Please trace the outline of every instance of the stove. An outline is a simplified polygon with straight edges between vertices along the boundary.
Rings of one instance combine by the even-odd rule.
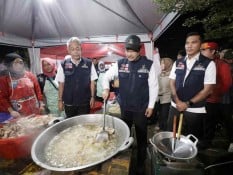
[[[149,146],[148,149],[148,157],[150,158],[151,168],[151,175],[188,175],[186,174],[193,175],[204,175],[204,167],[202,163],[195,159],[187,161],[175,161],[170,160],[154,150],[155,149],[151,146]]]

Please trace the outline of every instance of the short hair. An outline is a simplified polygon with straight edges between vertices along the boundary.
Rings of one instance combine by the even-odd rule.
[[[200,38],[201,43],[203,40],[203,36],[198,32],[190,32],[186,35],[186,39],[191,36],[199,36]]]
[[[81,44],[81,40],[77,37],[71,37],[67,42],[67,48],[68,48],[71,42],[78,42],[76,43]]]

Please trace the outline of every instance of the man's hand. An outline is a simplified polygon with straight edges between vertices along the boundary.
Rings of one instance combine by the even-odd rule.
[[[108,99],[109,95],[109,89],[104,89],[102,95],[103,99],[106,100]]]
[[[95,98],[93,97],[91,97],[90,102],[90,108],[93,108],[95,103]]]
[[[185,102],[179,101],[176,103],[176,107],[179,112],[181,112],[185,111],[188,107],[187,103]]]
[[[150,118],[152,116],[153,112],[153,108],[147,108],[145,114],[146,117]]]

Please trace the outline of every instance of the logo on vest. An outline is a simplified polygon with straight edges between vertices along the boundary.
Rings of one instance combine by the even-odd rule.
[[[72,69],[73,67],[72,63],[65,63],[65,69]]]
[[[205,67],[200,63],[194,67],[193,70],[201,71],[205,71]]]
[[[141,65],[143,66],[136,72],[141,73],[149,73],[149,71],[146,67],[145,65]]]
[[[127,73],[131,72],[129,70],[129,65],[127,64],[122,64],[119,69],[119,72],[123,72]]]
[[[184,63],[180,62],[179,62],[176,68],[176,69],[183,70],[184,70],[185,66]]]
[[[89,67],[85,64],[87,63],[84,63],[82,66],[82,68],[86,68],[85,69]]]

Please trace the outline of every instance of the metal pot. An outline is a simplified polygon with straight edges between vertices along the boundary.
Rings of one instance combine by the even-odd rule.
[[[49,164],[46,160],[45,155],[45,149],[47,144],[57,135],[64,130],[70,127],[80,124],[94,124],[102,126],[103,120],[103,115],[101,114],[88,114],[86,115],[82,115],[70,118],[60,122],[50,127],[45,130],[37,137],[32,146],[31,153],[32,158],[35,163],[43,168],[48,169],[54,171],[72,171],[76,170],[78,171],[86,169],[103,162],[109,159],[115,155],[119,152],[125,150],[130,147],[130,146],[133,142],[133,138],[131,137],[130,136],[130,131],[128,127],[125,122],[118,118],[110,116],[111,115],[106,115],[106,126],[112,127],[115,129],[115,133],[118,135],[117,140],[116,151],[104,158],[100,158],[100,160],[95,162],[89,163],[91,164],[81,166],[68,168],[64,167],[54,167]]]
[[[173,160],[189,160],[193,158],[197,155],[197,149],[196,145],[198,141],[198,139],[194,136],[191,134],[185,137],[186,136],[181,135],[180,138],[181,139],[176,139],[175,148],[173,148],[172,149],[174,140],[172,132],[160,132],[156,134],[150,139],[149,140],[150,142],[153,146],[156,152],[158,151],[166,157]],[[189,138],[191,138],[191,136],[194,141],[194,142]]]

